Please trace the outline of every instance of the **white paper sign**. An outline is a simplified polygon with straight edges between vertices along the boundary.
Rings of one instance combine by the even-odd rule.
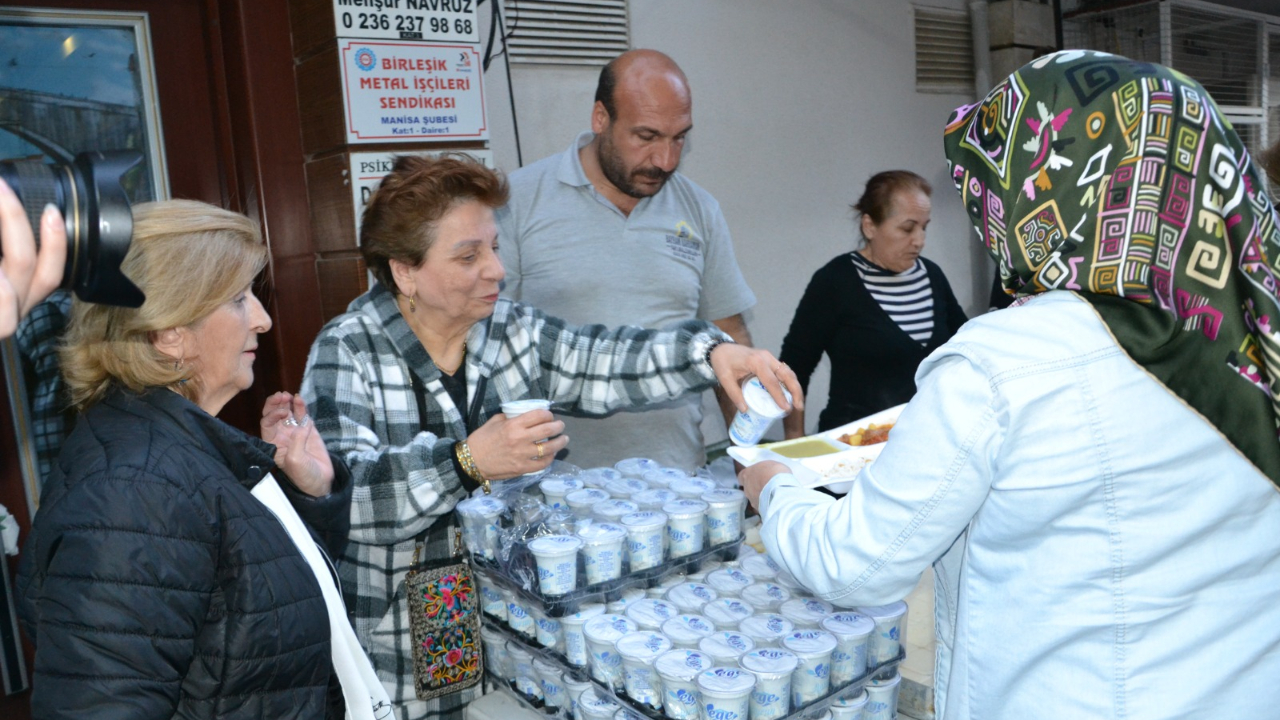
[[[468,140],[488,140],[480,57],[474,46],[379,42],[339,39],[339,52],[342,71],[348,143]]]
[[[397,156],[408,154],[433,157],[446,153],[456,153],[468,155],[478,160],[488,168],[494,168],[493,152],[489,150],[468,149],[464,150],[419,151],[407,153],[399,152],[370,152],[350,154],[350,173],[353,198],[357,244],[359,244],[359,230],[366,204],[381,181],[391,170]]]
[[[478,0],[333,0],[336,34],[340,37],[404,40],[418,40],[471,43],[479,43],[479,25],[476,15]]]

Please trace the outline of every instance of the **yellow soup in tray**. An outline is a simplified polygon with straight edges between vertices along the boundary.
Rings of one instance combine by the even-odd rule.
[[[823,438],[811,437],[771,444],[764,447],[782,456],[793,459],[798,459],[822,456],[841,452],[844,448],[835,446]]]

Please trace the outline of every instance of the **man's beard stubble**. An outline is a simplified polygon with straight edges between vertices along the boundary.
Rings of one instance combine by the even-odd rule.
[[[629,197],[641,199],[654,195],[660,191],[675,170],[668,172],[656,167],[635,170],[629,173],[611,139],[610,132],[606,131],[598,136],[597,158],[603,174],[612,185]],[[639,187],[632,181],[632,177],[641,177],[659,181],[657,188],[651,191]]]

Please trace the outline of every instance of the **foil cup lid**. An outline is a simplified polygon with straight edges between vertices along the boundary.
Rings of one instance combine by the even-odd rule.
[[[767,675],[782,676],[791,674],[798,665],[798,659],[795,654],[787,650],[772,648],[762,648],[750,651],[742,656],[739,661],[743,668],[756,673]]]
[[[507,508],[505,503],[495,498],[488,496],[481,496],[462,500],[456,504],[455,508],[458,513],[469,516],[491,518],[502,514]]]
[[[688,473],[678,469],[665,467],[644,472],[642,478],[653,486],[667,488],[673,481],[685,479],[689,477]]]
[[[674,641],[681,644],[693,644],[716,631],[714,625],[707,618],[697,615],[680,615],[662,624],[662,632]]]
[[[528,548],[535,556],[562,556],[576,553],[582,547],[582,541],[575,537],[566,535],[551,535],[536,538],[528,542]]]
[[[721,598],[706,604],[700,613],[708,618],[718,627],[736,627],[740,622],[753,614],[753,608],[739,600],[732,598]]]
[[[669,516],[674,519],[684,519],[705,514],[708,508],[707,504],[701,500],[687,499],[679,499],[669,502],[663,506],[663,511]]]
[[[579,696],[578,703],[585,711],[589,712],[593,715],[602,715],[606,713],[613,714],[621,707],[611,700],[600,696],[594,687],[586,690]]]
[[[869,635],[875,628],[874,621],[867,616],[854,612],[841,612],[834,613],[823,619],[820,626],[825,630],[832,633],[838,637],[861,637]]]
[[[754,582],[752,578],[739,570],[730,568],[722,568],[709,573],[706,578],[706,583],[719,592],[736,595]]]
[[[904,614],[907,609],[907,604],[901,600],[887,605],[881,606],[862,607],[856,608],[858,612],[868,616],[875,620],[885,620],[895,618]]]
[[[706,585],[694,582],[686,582],[674,586],[667,591],[666,598],[681,608],[690,607],[700,608],[706,604],[718,598],[717,594],[713,589]]]
[[[740,591],[742,599],[757,607],[775,607],[791,598],[791,593],[780,586],[772,583],[757,582]]]
[[[620,518],[628,514],[637,512],[639,509],[638,505],[628,500],[616,499],[608,499],[597,502],[591,506],[591,510],[598,515],[614,518]]]
[[[734,505],[745,504],[746,500],[745,494],[741,490],[723,489],[712,489],[702,495],[701,499],[712,506],[721,507],[728,505]]]
[[[738,657],[754,649],[755,643],[748,637],[737,632],[725,631],[719,631],[702,639],[699,643],[699,649],[714,658]]]
[[[648,484],[642,481],[631,478],[620,478],[604,482],[604,487],[612,496],[623,498],[628,498],[637,493],[650,489]]]
[[[628,458],[618,462],[613,466],[616,470],[626,475],[637,477],[642,477],[644,472],[657,469],[661,467],[656,461],[646,458]]]
[[[740,564],[742,571],[758,580],[770,579],[776,576],[781,568],[767,556],[762,554],[749,555],[741,559]]]
[[[661,627],[663,623],[677,616],[679,612],[677,606],[662,600],[646,598],[635,601],[628,605],[625,612],[627,617],[643,627],[651,629],[656,629]]]
[[[577,612],[565,616],[560,619],[563,624],[576,625],[581,625],[591,618],[605,614],[606,606],[601,603],[588,603],[580,606]]]
[[[623,474],[613,468],[607,467],[599,467],[585,470],[576,477],[583,480],[589,487],[601,487],[605,483],[611,480],[623,478]]]
[[[698,478],[686,477],[685,478],[672,480],[668,488],[682,496],[687,496],[695,498],[715,489],[716,485],[712,482]]]
[[[697,681],[699,688],[703,693],[723,697],[739,697],[750,693],[755,685],[755,676],[748,672],[737,668],[717,667],[705,671],[698,675]]]
[[[620,542],[626,538],[626,529],[619,525],[608,523],[594,522],[578,531],[577,536],[585,545],[589,546]]]
[[[823,601],[810,598],[793,598],[782,603],[780,613],[796,622],[803,621],[809,624],[817,625],[828,615],[834,612],[833,606]]]
[[[660,655],[671,650],[673,646],[671,640],[658,633],[650,631],[637,631],[622,636],[616,641],[615,646],[619,653],[627,659],[650,663]]]
[[[692,682],[698,674],[712,667],[713,663],[710,657],[700,652],[684,649],[676,649],[660,655],[655,661],[654,666],[656,671],[662,676]]]
[[[801,657],[810,657],[823,655],[831,653],[836,648],[837,642],[835,636],[828,632],[820,630],[804,630],[794,632],[782,638],[783,647]]]
[[[628,514],[621,517],[620,522],[624,527],[639,530],[654,528],[666,525],[668,518],[665,513],[654,511],[642,511]]]
[[[794,626],[791,622],[780,615],[769,613],[754,615],[743,620],[739,625],[739,630],[753,638],[777,639],[789,634],[794,631]]]
[[[543,493],[553,495],[563,496],[567,494],[584,488],[584,483],[580,480],[573,478],[560,476],[556,476],[544,480],[539,483],[539,487]]]
[[[654,507],[661,507],[670,502],[679,499],[678,494],[669,490],[655,488],[636,493],[631,496],[631,500],[639,505]]]
[[[584,635],[594,642],[612,644],[624,635],[638,631],[638,626],[632,621],[621,615],[611,614],[605,614],[588,619],[583,628]]]
[[[596,488],[587,487],[582,489],[570,492],[566,496],[566,502],[576,505],[583,506],[589,506],[602,501],[609,499],[609,494],[603,490]]]

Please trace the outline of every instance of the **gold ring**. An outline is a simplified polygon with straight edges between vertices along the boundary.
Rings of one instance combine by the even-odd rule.
[[[543,442],[537,441],[534,443],[537,448],[537,454],[535,458],[537,460],[542,460],[544,457],[544,451]]]

